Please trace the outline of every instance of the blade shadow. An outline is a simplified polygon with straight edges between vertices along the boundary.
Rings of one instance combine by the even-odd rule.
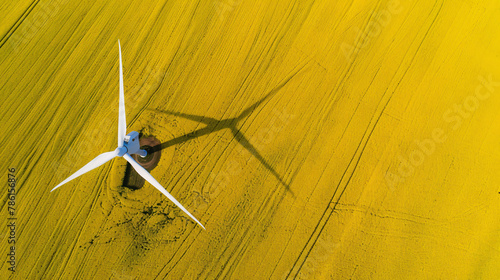
[[[194,131],[167,141],[151,148],[152,153],[169,147],[178,144],[224,129],[230,129],[233,135],[235,140],[254,156],[286,189],[286,190],[294,195],[288,183],[284,181],[280,175],[268,162],[236,126],[239,122],[250,114],[267,100],[274,95],[288,83],[292,78],[296,76],[305,65],[285,80],[259,100],[247,108],[237,117],[220,120],[214,118],[177,112],[166,110],[160,112],[205,124],[207,126]]]
[[[271,172],[280,183],[286,187],[287,191],[291,192],[293,196],[293,192],[290,188],[289,184],[285,182],[279,174],[263,157],[257,150],[241,132],[242,131],[236,130],[238,129],[233,129],[232,132],[236,140],[246,149],[256,158],[258,159],[263,166]]]
[[[288,183],[286,183],[278,173],[264,158],[236,126],[241,117],[220,120],[216,120],[211,118],[205,118],[202,116],[196,116],[184,114],[180,114],[168,111],[161,111],[164,113],[186,118],[192,120],[196,117],[203,120],[206,126],[202,128],[167,141],[158,145],[151,147],[151,151],[155,152],[169,147],[178,144],[203,136],[215,132],[225,129],[230,129],[233,135],[235,140],[239,143],[255,157],[259,160],[262,165],[272,173],[281,184],[285,186],[287,190],[293,194]]]

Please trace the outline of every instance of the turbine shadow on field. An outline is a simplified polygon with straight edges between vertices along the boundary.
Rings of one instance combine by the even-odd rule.
[[[270,171],[279,182],[286,187],[287,191],[293,193],[288,185],[279,174],[266,160],[258,151],[255,146],[251,144],[248,138],[236,127],[239,122],[251,113],[265,101],[285,86],[287,82],[297,74],[297,73],[288,78],[258,101],[246,109],[238,116],[234,118],[219,120],[213,118],[202,116],[168,111],[161,111],[161,112],[206,124],[206,126],[200,129],[172,139],[150,148],[151,152],[155,152],[183,142],[215,132],[224,129],[230,129],[235,139],[239,143],[255,157],[269,171]]]

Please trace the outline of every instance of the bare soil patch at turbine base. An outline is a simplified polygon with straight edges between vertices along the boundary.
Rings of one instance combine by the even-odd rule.
[[[136,154],[131,155],[138,163],[148,171],[153,170],[158,164],[160,160],[161,156],[161,149],[153,152],[151,148],[157,145],[160,145],[161,143],[158,139],[153,136],[149,136],[147,137],[140,137],[140,147],[148,152],[146,157],[142,157]],[[143,187],[145,181],[133,168],[130,164],[127,164],[125,175],[123,183],[123,186],[133,189],[139,189]]]

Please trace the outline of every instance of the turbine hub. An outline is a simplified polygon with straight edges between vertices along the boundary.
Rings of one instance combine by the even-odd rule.
[[[123,147],[119,147],[115,150],[119,153],[116,155],[122,157],[124,154],[128,152],[128,150],[126,146],[121,146]]]

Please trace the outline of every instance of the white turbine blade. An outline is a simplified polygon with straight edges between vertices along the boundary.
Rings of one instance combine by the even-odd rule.
[[[51,190],[51,192],[53,191],[64,184],[98,167],[109,161],[118,155],[118,150],[116,150],[112,152],[107,152],[100,155],[95,158],[72,175],[61,183]]]
[[[118,39],[119,51],[119,109],[118,132],[118,147],[120,147],[124,145],[124,139],[126,135],[126,117],[124,99],[124,90],[123,77],[122,62],[121,49],[120,42]]]
[[[138,163],[127,153],[123,155],[123,156],[142,177],[161,192],[166,196],[173,202],[190,217],[195,221],[204,229],[206,228],[190,213],[167,191],[161,185],[151,174]]]

